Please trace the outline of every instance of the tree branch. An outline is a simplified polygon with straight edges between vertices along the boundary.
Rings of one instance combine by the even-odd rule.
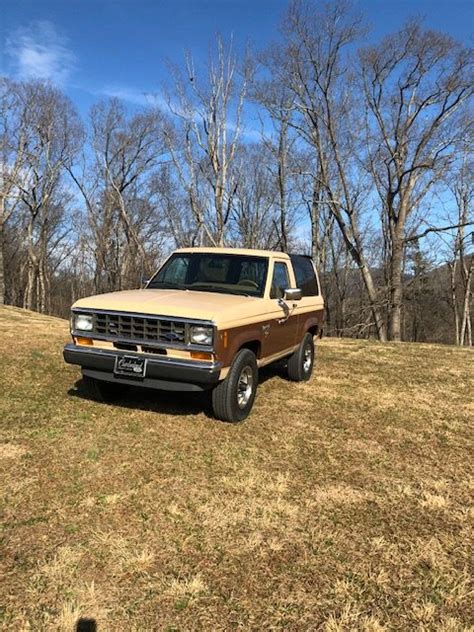
[[[466,226],[474,225],[474,221],[463,223],[442,227],[431,227],[422,232],[418,234],[404,239],[405,243],[416,241],[424,237],[430,233],[435,232],[441,232],[463,227]]]

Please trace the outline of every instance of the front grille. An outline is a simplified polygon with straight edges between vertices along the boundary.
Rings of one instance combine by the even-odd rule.
[[[184,344],[186,341],[186,323],[172,320],[158,318],[114,313],[94,313],[94,332],[101,336],[123,340],[140,340],[151,342],[169,344]]]

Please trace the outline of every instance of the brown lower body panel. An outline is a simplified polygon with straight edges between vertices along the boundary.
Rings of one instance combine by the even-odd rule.
[[[316,333],[321,332],[324,313],[323,308],[316,310],[301,313],[297,312],[282,323],[283,318],[273,318],[224,330],[218,331],[216,345],[216,356],[224,368],[229,367],[238,350],[247,345],[255,346],[259,363],[266,364],[266,360],[273,357],[277,357],[286,351],[290,353],[300,342],[306,332],[311,330]]]

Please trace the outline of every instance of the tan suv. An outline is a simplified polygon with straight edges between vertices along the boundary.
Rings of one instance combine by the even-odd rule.
[[[258,381],[258,369],[275,361],[287,358],[289,380],[302,381],[310,379],[314,361],[314,336],[321,336],[324,305],[315,268],[310,257],[270,251],[221,248],[188,248],[175,251],[143,289],[110,293],[82,299],[73,304],[71,319],[72,342],[64,347],[64,361],[82,366],[83,379],[92,396],[109,401],[123,394],[127,386],[135,385],[177,391],[194,391],[211,390],[213,410],[217,418],[232,422],[244,420],[253,407]]]

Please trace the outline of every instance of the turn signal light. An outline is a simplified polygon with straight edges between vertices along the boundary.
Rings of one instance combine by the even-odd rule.
[[[76,344],[89,346],[93,346],[93,340],[89,338],[79,337],[77,337],[76,340]]]
[[[201,360],[207,360],[211,361],[212,359],[212,355],[211,353],[196,351],[191,351],[191,357],[192,359]]]

